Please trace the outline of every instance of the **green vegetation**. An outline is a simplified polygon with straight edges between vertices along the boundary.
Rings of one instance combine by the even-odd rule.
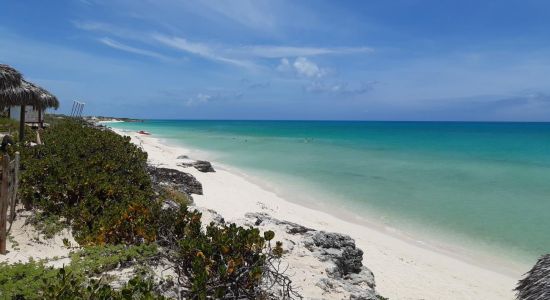
[[[282,250],[280,242],[272,251],[269,241],[275,236],[272,231],[265,232],[263,238],[257,228],[243,228],[234,224],[222,225],[209,224],[205,231],[201,230],[201,214],[183,207],[178,211],[163,211],[161,218],[162,222],[160,226],[159,241],[164,247],[170,249],[166,258],[174,264],[179,276],[187,278],[186,287],[190,293],[186,296],[201,299],[217,299],[227,295],[237,295],[251,299],[266,296],[265,291],[259,288],[265,275],[269,271],[267,261],[280,257]]]
[[[19,131],[19,121],[13,120],[9,118],[0,118],[0,132],[10,133],[10,135],[15,139],[13,140],[18,141]],[[35,130],[28,126],[25,126],[25,141],[28,142],[36,142],[36,130]]]
[[[40,291],[40,299],[53,299],[57,300],[72,299],[88,299],[111,300],[129,300],[133,299],[160,300],[166,298],[154,292],[155,284],[152,279],[139,276],[133,278],[123,287],[119,290],[114,289],[100,279],[83,280],[67,271],[63,268],[59,270],[55,280],[49,280],[44,289]],[[35,299],[33,297],[24,299]]]
[[[8,265],[4,263],[0,264],[0,286],[2,287],[0,290],[0,298],[5,299],[32,299],[33,295],[36,295],[38,291],[44,288],[45,283],[55,278],[57,270],[45,267],[42,262],[29,261],[31,262],[25,264],[17,263],[12,265]]]
[[[39,232],[43,233],[46,238],[53,238],[57,234],[63,230],[63,229],[68,227],[67,223],[62,221],[58,216],[45,214],[42,212],[36,212],[25,221],[29,224],[32,224]]]
[[[71,262],[70,269],[77,273],[81,273],[87,276],[91,276],[98,275],[104,272],[112,270],[119,267],[142,264],[148,260],[158,256],[157,246],[154,244],[143,244],[134,246],[116,245],[109,245],[85,247],[80,251],[71,254]]]
[[[126,267],[131,266],[135,268],[145,264],[144,262],[158,255],[156,244],[133,246],[115,245],[87,247],[82,250],[71,254],[71,263],[60,270],[45,266],[46,261],[31,261],[25,264],[19,263],[11,265],[0,264],[0,299],[128,299],[126,298],[107,298],[95,297],[107,294],[112,296],[125,294],[124,289],[120,291],[113,291],[108,284],[109,278],[100,275],[104,272],[113,270],[121,266]],[[128,282],[125,288],[140,292],[136,295],[144,296],[143,292],[151,292],[153,284],[145,272],[138,277]],[[87,289],[88,285],[96,292],[89,295]],[[89,281],[89,279],[100,276],[101,280]],[[161,299],[157,298],[135,298],[138,299]],[[49,297],[58,294],[63,289],[58,297]],[[87,295],[94,297],[83,297]]]
[[[103,299],[107,300],[138,299],[166,299],[154,292],[155,284],[151,278],[142,276],[137,276],[128,281],[120,290],[114,290],[103,278],[97,279],[88,279],[67,268],[62,268],[58,270],[51,267],[47,267],[41,262],[30,262],[26,264],[1,265],[0,282],[1,289],[0,296],[3,299],[19,299],[23,300],[42,299]]]
[[[192,204],[192,199],[186,194],[171,187],[162,187],[162,188],[159,194],[159,200],[164,201],[169,199],[182,206],[186,206]]]
[[[26,206],[41,209],[45,218],[63,217],[71,224],[77,240],[80,244],[134,243],[155,241],[155,228],[147,225],[153,223],[153,217],[159,208],[158,202],[151,201],[152,193],[150,180],[145,169],[147,155],[125,138],[111,132],[93,129],[79,122],[65,120],[45,131],[42,136],[43,145],[25,149],[22,162],[24,170],[21,181],[21,197]]]
[[[66,226],[70,226],[76,239],[83,248],[70,255],[71,264],[59,270],[46,267],[43,262],[10,265],[0,264],[0,298],[37,299],[163,299],[154,292],[156,285],[152,279],[151,262],[164,258],[176,272],[178,285],[184,298],[193,299],[231,298],[268,299],[271,295],[267,288],[277,286],[287,296],[295,295],[290,285],[290,280],[273,267],[272,261],[279,259],[282,253],[282,244],[278,242],[272,247],[273,232],[269,231],[262,235],[258,229],[241,227],[234,224],[208,225],[205,231],[201,229],[201,214],[186,208],[191,201],[188,195],[168,187],[162,187],[156,198],[146,168],[147,154],[131,143],[129,138],[122,137],[114,133],[93,128],[80,121],[56,119],[56,123],[42,133],[43,145],[21,148],[23,173],[21,179],[20,194],[26,208],[35,210],[35,216],[30,222],[50,238]],[[108,285],[113,276],[105,276],[105,272],[130,265],[134,270],[144,270],[143,274],[131,280],[121,289],[115,290]],[[179,209],[162,210],[161,205],[167,198],[181,205]],[[67,239],[64,246],[72,247]]]

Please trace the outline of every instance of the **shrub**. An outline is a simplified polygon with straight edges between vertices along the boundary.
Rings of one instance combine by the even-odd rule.
[[[71,264],[59,270],[45,266],[43,261],[31,261],[27,263],[17,263],[12,265],[0,264],[0,299],[164,299],[153,294],[154,283],[142,275],[131,280],[119,291],[112,290],[105,279],[88,281],[87,278],[94,276],[100,276],[104,272],[120,267],[139,264],[158,255],[156,244],[135,246],[113,245],[87,247],[82,250],[71,254]],[[135,298],[123,298],[128,293],[132,294]],[[88,286],[92,290],[88,292]]]
[[[32,260],[26,264],[18,263],[12,265],[8,265],[5,263],[0,263],[0,299],[38,299],[36,292],[44,287],[44,281],[55,280],[56,274],[56,270],[44,266],[43,262],[36,262]]]
[[[217,225],[213,223],[207,226],[205,231],[201,230],[201,214],[183,207],[179,210],[172,210],[164,211],[161,217],[163,221],[160,226],[159,241],[168,251],[165,258],[173,263],[180,285],[187,289],[184,293],[186,298],[200,299],[216,299],[225,298],[238,299],[243,298],[250,299],[267,298],[270,294],[269,287],[275,286],[283,290],[288,300],[293,294],[289,278],[273,268],[271,262],[282,255],[282,244],[278,242],[272,250],[270,242],[274,237],[274,233],[270,231],[264,232],[263,237],[257,228],[246,228],[232,224]],[[275,281],[272,275],[278,278]]]
[[[147,154],[131,143],[129,138],[120,136],[110,131],[103,131],[88,127],[78,121],[64,120],[44,131],[42,138],[44,145],[24,149],[22,164],[24,170],[21,181],[21,197],[26,206],[40,208],[46,216],[63,217],[71,223],[77,241],[82,244],[125,243],[136,243],[155,240],[155,228],[146,225],[153,224],[152,220],[159,207],[158,203],[151,201],[152,192],[150,179],[145,169]],[[124,223],[132,219],[130,224]]]
[[[112,270],[118,267],[123,267],[136,264],[142,264],[158,255],[157,246],[154,244],[144,244],[142,245],[133,245],[129,246],[123,245],[111,245],[84,247],[83,249],[70,255],[71,263],[69,267],[72,271],[85,276],[93,276],[98,275],[104,272]]]
[[[64,267],[58,270],[55,280],[44,280],[44,287],[38,293],[38,299],[50,299],[54,300],[77,299],[119,300],[144,299],[157,300],[166,299],[162,296],[157,294],[154,290],[155,285],[152,279],[137,276],[129,280],[125,286],[120,290],[116,290],[106,283],[101,278],[98,280],[94,279],[86,280],[81,277],[74,275],[71,271],[67,271]]]

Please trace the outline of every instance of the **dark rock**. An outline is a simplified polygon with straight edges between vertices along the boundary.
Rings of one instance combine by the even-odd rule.
[[[152,166],[148,166],[147,169],[152,181],[154,186],[158,186],[163,184],[172,186],[176,189],[189,195],[194,194],[202,195],[202,185],[195,177],[190,174],[182,172],[177,170],[165,168],[160,168]]]
[[[362,289],[358,288],[358,289],[353,290],[350,295],[350,300],[379,300],[379,299],[375,291],[367,289]]]
[[[331,248],[340,249],[346,247],[350,247],[355,248],[355,241],[350,237],[346,235],[335,233],[329,233],[322,231],[315,233],[312,238],[315,246],[323,248]]]
[[[178,159],[188,159],[190,158],[186,155],[181,155],[176,158]]]
[[[215,172],[215,171],[210,162],[206,161],[196,161],[193,165],[195,168],[201,172]]]
[[[311,251],[321,261],[332,261],[334,265],[327,267],[326,270],[328,277],[337,280],[341,285],[343,289],[350,292],[354,299],[376,299],[375,288],[375,282],[373,273],[362,264],[363,256],[363,251],[355,246],[355,241],[350,237],[344,234],[321,232],[315,232],[304,243],[305,247]]]
[[[357,273],[361,272],[363,255],[363,251],[361,249],[349,247],[345,247],[340,256],[336,259],[335,263],[340,273],[345,275],[351,273]]]

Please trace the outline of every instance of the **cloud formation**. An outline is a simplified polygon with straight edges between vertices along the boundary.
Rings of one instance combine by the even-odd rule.
[[[127,45],[105,37],[98,40],[103,44],[106,45],[112,48],[127,52],[141,55],[155,58],[163,60],[169,60],[169,58],[168,57],[153,51],[138,48]]]
[[[208,45],[200,43],[191,42],[183,38],[175,37],[170,37],[162,35],[156,34],[151,37],[157,41],[167,46],[180,50],[203,57],[204,58],[212,60],[230,64],[242,67],[254,67],[254,64],[248,61],[230,58],[218,54],[216,50]]]
[[[322,47],[309,47],[287,46],[261,46],[253,45],[251,46],[245,46],[238,48],[228,50],[231,52],[237,54],[241,54],[264,58],[275,58],[300,57],[326,55],[336,55],[359,54],[368,54],[374,52],[374,49],[369,47],[336,47],[332,48]]]
[[[202,105],[213,102],[224,101],[236,100],[240,99],[245,95],[241,92],[235,92],[231,91],[227,92],[221,91],[216,91],[212,92],[200,92],[184,100],[184,104],[187,106],[195,106]]]
[[[305,86],[305,90],[308,92],[315,93],[340,94],[355,95],[364,94],[372,90],[377,83],[377,81],[363,82],[356,84],[351,84],[347,82],[332,82],[314,81]]]
[[[298,57],[292,62],[286,58],[282,58],[279,65],[277,67],[278,71],[286,73],[290,72],[302,77],[313,78],[320,78],[324,76],[327,72],[326,70],[321,68],[316,64],[305,57]]]
[[[176,49],[211,60],[241,67],[250,68],[258,67],[258,63],[254,60],[263,59],[296,58],[295,62],[298,73],[310,77],[312,71],[318,77],[323,74],[321,69],[315,70],[315,64],[308,60],[307,57],[325,55],[336,55],[369,54],[373,52],[373,48],[367,47],[306,47],[282,45],[251,45],[235,46],[224,44],[217,44],[192,41],[186,38],[179,36],[175,36],[154,32],[156,33],[141,32],[123,28],[106,23],[91,21],[72,21],[75,27],[82,30],[112,35],[121,39],[132,40],[158,47],[159,45]],[[105,42],[104,39],[97,39],[102,43],[118,49],[136,53],[139,51],[128,50],[131,46],[124,47],[119,41],[115,47],[111,38],[111,42]]]

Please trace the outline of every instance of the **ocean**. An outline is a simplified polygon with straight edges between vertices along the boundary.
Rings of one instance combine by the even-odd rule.
[[[143,123],[111,123],[112,127],[131,130],[146,130],[170,143],[201,150],[202,156],[253,175],[289,200],[327,211],[347,211],[357,221],[364,219],[421,240],[432,240],[470,250],[530,264],[540,255],[550,251],[550,123],[413,122],[295,121],[206,121],[148,120]]]

